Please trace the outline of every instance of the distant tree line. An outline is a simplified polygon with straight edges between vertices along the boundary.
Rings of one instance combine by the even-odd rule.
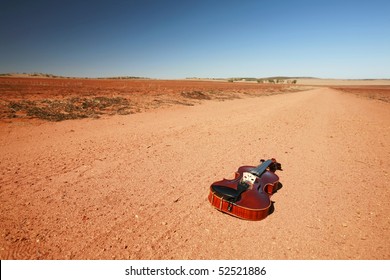
[[[296,84],[297,82],[297,80],[296,79],[292,80],[288,78],[284,79],[280,78],[241,78],[230,78],[229,77],[228,82],[234,82],[241,81],[246,82],[244,81],[253,82],[262,83],[281,84],[285,84],[283,83],[292,84]]]

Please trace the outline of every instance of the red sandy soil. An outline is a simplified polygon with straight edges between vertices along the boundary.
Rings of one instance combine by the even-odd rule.
[[[385,102],[390,102],[390,86],[380,85],[376,85],[378,86],[343,86],[333,87],[334,89],[339,90],[345,92],[352,93],[358,96],[381,100]]]
[[[367,98],[325,87],[310,90],[273,95],[263,95],[247,98],[199,101],[195,106],[182,106],[178,104],[148,109],[137,114],[106,116],[58,122],[37,121],[22,117],[0,122],[0,259],[390,259],[390,191],[388,187],[390,164],[390,104],[382,100]],[[222,213],[211,207],[207,200],[210,183],[225,178],[231,178],[240,165],[257,165],[259,159],[275,157],[282,164],[284,171],[278,173],[283,188],[272,196],[276,210],[264,220],[256,222],[242,220]],[[184,91],[194,92],[193,82],[143,81],[143,86],[158,95],[163,86],[158,90],[155,86],[164,84],[164,93],[171,91],[177,100],[191,100],[179,94]],[[227,86],[219,94],[224,95],[246,85],[226,83],[212,83],[206,87],[208,91]],[[25,98],[24,94],[4,98],[11,90],[3,87],[1,92],[4,103],[11,98]],[[94,86],[89,87],[89,81],[82,81],[79,90],[87,94]],[[253,87],[254,92],[265,85],[247,85],[248,89],[239,92],[240,98]],[[123,82],[124,92],[132,91],[127,82]],[[39,90],[30,94],[32,99],[40,95]],[[58,97],[64,98],[67,94],[58,91]]]
[[[87,117],[97,118],[103,115],[119,114],[123,115],[142,112],[158,108],[169,107],[173,105],[180,105],[191,106],[199,104],[201,100],[224,100],[266,95],[302,90],[305,86],[281,85],[265,85],[250,83],[238,83],[203,81],[158,80],[100,79],[64,79],[30,78],[0,77],[0,119],[15,119],[38,118],[55,121],[67,119],[77,119]]]

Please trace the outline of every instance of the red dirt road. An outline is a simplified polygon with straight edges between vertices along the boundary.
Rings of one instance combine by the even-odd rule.
[[[59,122],[48,122],[37,125],[26,122],[1,123],[0,143],[1,147],[0,160],[0,259],[390,259],[390,190],[388,185],[390,165],[390,103],[364,98],[324,87],[312,90],[285,94],[223,101],[208,101],[192,107],[178,106],[131,115],[106,117],[98,120],[88,119]],[[275,203],[275,212],[264,220],[257,222],[244,221],[222,213],[212,208],[207,200],[210,184],[225,177],[230,178],[240,165],[256,165],[260,159],[274,157],[282,164],[284,171],[278,173],[283,187],[272,198]]]

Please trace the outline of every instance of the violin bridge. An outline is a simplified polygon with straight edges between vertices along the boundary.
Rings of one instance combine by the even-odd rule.
[[[243,172],[242,181],[247,183],[251,185],[253,185],[255,182],[257,178],[257,176],[256,176],[251,173],[247,172]]]

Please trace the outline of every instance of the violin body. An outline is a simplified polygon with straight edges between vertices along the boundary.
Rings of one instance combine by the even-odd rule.
[[[223,212],[242,219],[251,220],[255,221],[265,219],[273,210],[273,203],[270,198],[280,187],[279,178],[275,173],[276,170],[282,170],[280,164],[274,159],[264,161],[258,166],[241,166],[235,173],[235,179],[225,179],[213,183],[210,187],[210,191],[208,199],[212,206]]]

